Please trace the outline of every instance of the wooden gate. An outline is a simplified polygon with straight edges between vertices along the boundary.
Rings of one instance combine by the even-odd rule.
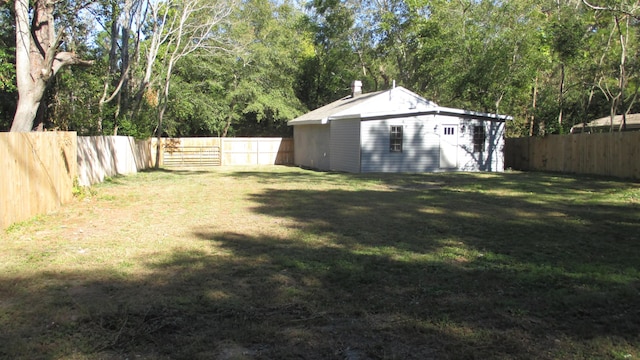
[[[179,146],[173,147],[165,147],[163,154],[163,165],[166,167],[198,167],[221,166],[221,154],[219,146]]]

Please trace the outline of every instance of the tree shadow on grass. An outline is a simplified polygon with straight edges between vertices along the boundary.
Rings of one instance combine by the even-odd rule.
[[[99,358],[232,358],[295,359],[355,358],[360,359],[391,358],[413,359],[478,357],[483,358],[555,358],[554,349],[573,351],[557,344],[556,340],[580,335],[575,328],[558,329],[556,322],[549,322],[551,304],[542,304],[545,309],[535,310],[541,305],[505,285],[518,283],[519,274],[466,269],[456,263],[399,260],[387,255],[362,254],[338,247],[309,247],[292,240],[232,233],[200,232],[199,236],[231,252],[234,256],[219,258],[206,252],[176,251],[164,260],[148,264],[154,275],[141,279],[121,279],[109,274],[42,274],[35,278],[2,278],[2,288],[15,292],[13,298],[36,297],[41,303],[26,307],[18,303],[3,303],[5,310],[13,319],[2,319],[2,355],[8,358],[31,357],[49,359],[72,356],[93,356]],[[29,288],[29,282],[46,283],[42,288],[20,294],[21,288]],[[588,306],[600,300],[590,295],[582,297]],[[627,338],[615,332],[608,332],[623,341]],[[23,333],[34,329],[40,333]],[[537,296],[545,298],[541,289]]]
[[[240,179],[250,178],[262,184],[278,184],[283,182],[337,184],[370,182],[413,189],[419,189],[428,186],[473,186],[486,189],[499,189],[523,191],[532,196],[542,194],[571,194],[576,191],[591,192],[609,191],[614,188],[638,187],[640,184],[611,177],[582,175],[570,175],[553,173],[509,171],[510,172],[448,172],[426,173],[349,173],[302,170],[292,167],[277,166],[278,171],[260,171],[252,170],[232,172],[230,175]]]
[[[251,195],[256,213],[291,219],[303,237],[317,237],[331,239],[337,247],[359,254],[367,253],[379,260],[381,251],[394,254],[393,258],[406,257],[405,263],[423,264],[405,273],[416,275],[412,284],[381,274],[372,277],[397,285],[396,294],[421,287],[416,279],[428,279],[430,274],[420,272],[425,265],[434,266],[450,276],[438,276],[435,288],[449,289],[445,302],[435,304],[437,311],[421,319],[426,322],[441,315],[457,324],[466,324],[472,338],[492,328],[507,332],[514,331],[523,338],[518,353],[507,352],[510,357],[518,357],[530,350],[539,357],[554,345],[545,340],[571,338],[574,346],[589,349],[597,338],[628,345],[638,343],[640,312],[633,304],[640,300],[640,237],[640,208],[633,202],[623,205],[571,203],[566,197],[584,198],[583,192],[611,191],[613,186],[626,184],[606,180],[581,183],[570,178],[550,176],[541,183],[523,185],[527,187],[545,188],[544,193],[559,196],[544,198],[525,195],[502,197],[477,191],[460,177],[483,182],[483,176],[456,174],[454,186],[421,190],[405,186],[399,190],[385,191],[353,190],[271,190]],[[509,176],[492,176],[490,185],[522,187]],[[409,182],[418,183],[434,179],[417,174],[409,177]],[[362,289],[357,293],[385,297],[384,291]],[[366,266],[356,266],[348,274],[372,273]],[[339,283],[330,283],[325,288],[338,289]],[[488,351],[502,351],[500,345]],[[449,175],[435,177],[447,181]],[[569,347],[566,351],[585,351]],[[482,183],[480,189],[492,189]],[[545,346],[531,346],[531,342]],[[446,307],[452,303],[460,306]]]
[[[625,205],[610,204],[599,202],[585,205],[583,193],[611,190],[611,184],[579,184],[573,188],[555,184],[551,186],[528,183],[520,186],[550,188],[547,192],[554,195],[546,198],[529,193],[506,193],[502,196],[488,190],[505,187],[504,182],[515,183],[508,175],[506,180],[496,180],[493,175],[487,180],[468,174],[458,174],[453,179],[448,176],[427,177],[417,175],[407,183],[398,187],[343,189],[328,190],[272,189],[250,195],[249,199],[256,205],[251,210],[261,214],[293,221],[291,226],[300,228],[309,234],[327,234],[344,242],[354,242],[363,246],[393,246],[416,252],[429,252],[433,250],[434,240],[459,241],[478,251],[484,250],[507,254],[524,263],[534,262],[540,265],[560,264],[564,266],[594,261],[593,265],[608,265],[635,267],[638,259],[632,250],[640,245],[640,205],[630,202]],[[535,259],[536,251],[541,251],[539,262]],[[452,185],[445,183],[448,178],[457,182]],[[436,241],[435,246],[441,246],[441,241]]]
[[[0,274],[0,358],[137,358],[375,359],[544,358],[585,357],[610,358],[639,352],[638,270],[639,258],[637,207],[600,204],[590,209],[551,199],[534,201],[524,196],[499,196],[483,193],[482,178],[469,177],[454,184],[434,187],[372,187],[354,183],[353,189],[335,188],[326,190],[269,188],[248,194],[253,213],[272,218],[273,228],[258,228],[240,232],[221,231],[214,223],[193,229],[193,235],[208,244],[203,250],[174,249],[162,257],[138,259],[147,271],[133,278],[113,269],[84,272],[35,272],[31,276]],[[432,177],[414,176],[413,184],[433,183]],[[279,226],[291,230],[277,235]]]

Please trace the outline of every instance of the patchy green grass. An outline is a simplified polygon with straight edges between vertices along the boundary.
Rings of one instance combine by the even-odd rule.
[[[614,180],[532,173],[475,174],[342,174],[315,172],[286,167],[220,168],[213,171],[160,171],[116,178],[93,188],[60,212],[15,225],[0,235],[0,358],[25,359],[442,359],[476,358],[481,359],[638,359],[640,353],[640,184]]]

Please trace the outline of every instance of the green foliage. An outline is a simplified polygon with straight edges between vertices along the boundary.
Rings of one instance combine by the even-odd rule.
[[[72,190],[72,193],[74,197],[81,200],[87,198],[93,197],[97,194],[96,190],[90,186],[83,186],[79,185],[78,180],[77,178],[74,178]]]
[[[0,5],[0,131],[4,131],[10,128],[14,113],[17,101],[17,90],[15,84],[15,37],[13,29],[13,20],[11,16],[10,2],[5,2]]]
[[[585,33],[585,26],[582,24],[581,17],[577,16],[574,11],[564,8],[557,17],[548,24],[550,37],[549,42],[554,52],[558,54],[560,61],[565,62],[570,60],[577,56],[582,46]]]
[[[174,81],[172,85],[172,96],[169,104],[166,128],[167,133],[173,136],[220,136],[225,118],[225,91],[224,84],[221,80],[224,75],[221,68],[221,63],[217,61],[207,61],[194,57],[187,57],[177,65]]]
[[[45,99],[48,105],[45,116],[48,120],[48,127],[66,131],[76,131],[81,135],[93,135],[98,134],[97,123],[97,107],[102,85],[99,78],[100,64],[97,64],[93,67],[82,68],[78,67],[68,67],[61,69],[48,90]]]
[[[390,88],[393,81],[445,106],[513,115],[516,119],[507,125],[512,136],[548,133],[566,133],[574,123],[580,123],[618,111],[640,112],[637,99],[640,87],[640,50],[638,14],[630,2],[598,2],[598,6],[611,10],[593,9],[580,2],[541,0],[490,1],[312,0],[302,9],[291,1],[245,0],[240,2],[228,22],[214,29],[211,35],[225,33],[230,41],[215,45],[226,51],[191,53],[176,64],[164,119],[164,135],[179,136],[287,135],[291,133],[286,121],[349,94],[352,80],[363,80],[365,93]],[[101,27],[71,11],[72,7],[61,8],[57,15],[73,42],[65,41],[62,47],[97,61],[92,67],[63,69],[47,91],[45,116],[47,127],[75,130],[81,134],[114,133],[147,138],[156,128],[158,108],[157,100],[168,54],[176,43],[164,42],[152,67],[156,75],[144,92],[138,93],[145,71],[145,55],[150,45],[152,22],[147,18],[142,21],[140,47],[136,52],[135,34],[129,34],[130,77],[118,98],[99,107],[106,79],[109,94],[118,85],[123,64],[119,59],[124,41],[116,37],[114,50],[118,56],[110,58],[113,25],[122,24],[125,1],[111,0],[91,4],[91,10]],[[14,81],[14,30],[10,3],[0,5],[0,130],[9,129],[17,97]],[[169,6],[162,0],[157,6]]]
[[[226,80],[227,122],[225,126],[228,132],[240,135],[281,135],[288,131],[286,121],[296,117],[306,110],[296,95],[295,88],[297,83],[300,66],[306,54],[298,52],[298,44],[308,43],[308,33],[301,29],[301,14],[295,11],[292,5],[286,2],[278,5],[266,0],[253,0],[245,2],[239,11],[233,28],[236,33],[236,37],[245,41],[245,47],[234,59],[226,63],[230,68]]]
[[[15,37],[13,31],[13,20],[9,6],[9,2],[0,5],[0,92],[12,92],[16,91],[15,82]]]
[[[296,91],[301,101],[311,110],[343,97],[349,93],[350,85],[353,80],[359,79],[364,81],[364,89],[377,90],[369,86],[370,83],[367,78],[362,76],[362,68],[367,64],[359,64],[358,53],[367,51],[366,39],[356,40],[358,35],[353,28],[357,11],[353,5],[345,2],[329,1],[317,1],[312,4],[313,13],[304,26],[315,34],[313,38],[313,53],[307,51],[308,56],[303,57],[300,62],[301,72]]]
[[[15,83],[15,67],[12,61],[14,61],[11,51],[15,49],[9,49],[4,47],[0,49],[0,91],[9,92],[16,90]]]

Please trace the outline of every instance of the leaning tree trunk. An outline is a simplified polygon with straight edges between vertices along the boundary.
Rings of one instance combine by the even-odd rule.
[[[32,130],[34,120],[36,116],[46,85],[46,83],[40,73],[34,73],[33,69],[42,67],[42,60],[39,51],[33,57],[31,53],[35,50],[31,40],[31,31],[29,21],[29,4],[28,0],[15,0],[15,7],[16,29],[16,78],[19,98],[16,111],[12,125],[11,131],[16,132],[28,132]],[[38,23],[34,19],[34,24]]]
[[[55,0],[34,0],[32,9],[30,9],[29,0],[15,0],[16,44],[16,82],[18,90],[18,103],[12,126],[10,131],[27,132],[33,129],[33,123],[45,90],[49,82],[63,66],[74,64],[90,65],[94,62],[82,60],[74,53],[66,52],[57,52],[61,43],[61,33],[55,34],[54,21]],[[30,22],[29,12],[33,14]]]

